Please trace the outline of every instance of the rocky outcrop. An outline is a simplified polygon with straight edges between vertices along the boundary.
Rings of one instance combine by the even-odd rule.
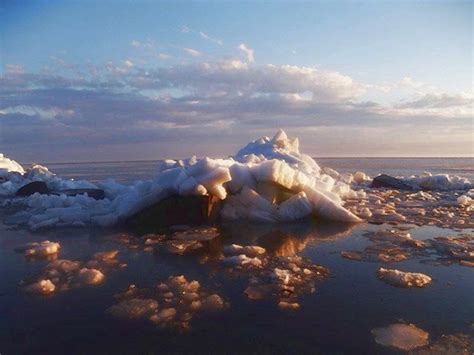
[[[400,190],[413,190],[412,186],[409,185],[405,183],[399,179],[393,177],[385,174],[381,174],[373,179],[371,186],[373,188],[390,188]]]
[[[44,194],[48,194],[49,190],[45,182],[41,181],[34,181],[32,182],[27,184],[18,189],[16,193],[16,196],[29,196],[35,193]]]

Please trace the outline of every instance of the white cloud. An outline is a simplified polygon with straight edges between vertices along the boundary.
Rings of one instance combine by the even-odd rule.
[[[136,40],[132,40],[130,44],[132,46],[136,48],[137,48],[141,47],[142,43],[141,42]]]
[[[219,39],[214,38],[210,36],[206,33],[202,31],[200,31],[199,34],[202,38],[215,43],[221,46],[223,45],[223,41]]]
[[[190,48],[183,48],[184,51],[188,54],[194,57],[198,57],[203,55],[202,54],[200,51]]]
[[[158,53],[158,58],[162,59],[163,60],[170,59],[171,57],[170,55],[163,53]]]
[[[241,52],[243,53],[246,58],[247,62],[252,63],[255,61],[254,56],[254,50],[250,48],[249,48],[243,43],[241,43],[238,47]]]
[[[6,64],[5,67],[6,73],[12,75],[24,74],[24,69],[21,65],[13,64]]]
[[[55,137],[61,137],[57,144],[69,147],[86,142],[98,146],[106,144],[154,144],[159,141],[171,142],[178,137],[203,142],[212,137],[218,147],[225,145],[226,136],[246,142],[248,131],[270,134],[274,127],[282,127],[331,148],[325,153],[341,149],[341,141],[351,139],[354,143],[370,152],[370,140],[378,140],[385,134],[383,141],[384,147],[396,147],[401,136],[393,132],[422,132],[416,135],[403,135],[404,143],[416,151],[420,136],[436,135],[453,154],[465,146],[469,134],[463,133],[457,136],[461,143],[453,142],[446,130],[472,131],[472,93],[408,94],[403,101],[392,102],[369,101],[367,91],[370,85],[362,84],[339,72],[310,67],[283,65],[253,65],[247,60],[231,59],[214,62],[202,62],[169,66],[145,67],[134,57],[115,64],[111,61],[104,66],[95,66],[90,63],[81,69],[82,76],[68,71],[62,72],[26,73],[11,67],[0,80],[0,121],[4,130],[10,134],[3,136],[2,145],[6,147],[25,142],[47,145]],[[403,90],[398,87],[400,81],[386,84],[394,90]],[[321,128],[318,132],[309,132],[315,127]],[[428,143],[422,147],[429,152]],[[441,154],[438,149],[431,154]]]

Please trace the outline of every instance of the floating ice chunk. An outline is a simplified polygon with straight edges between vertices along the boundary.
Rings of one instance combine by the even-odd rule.
[[[284,310],[297,310],[300,308],[300,304],[296,302],[291,302],[281,301],[278,303],[278,307]]]
[[[104,280],[105,276],[102,272],[96,269],[94,269],[84,268],[80,270],[78,275],[79,281],[85,284],[92,285],[98,284],[102,282]]]
[[[358,212],[358,216],[362,218],[367,219],[371,217],[372,217],[372,213],[369,208],[365,207]]]
[[[256,257],[252,258],[248,257],[244,254],[240,254],[242,255],[232,256],[224,258],[224,264],[231,266],[252,266],[257,267],[261,266],[262,262],[261,260]]]
[[[119,251],[117,250],[110,250],[112,251],[107,251],[95,253],[93,258],[99,261],[105,261],[105,262],[116,259],[119,253]]]
[[[55,269],[61,272],[66,273],[74,272],[79,270],[81,265],[81,263],[77,261],[59,259],[52,262],[48,265],[49,270],[50,269]]]
[[[427,275],[420,273],[414,273],[399,271],[401,270],[380,268],[377,273],[379,278],[385,282],[398,287],[408,287],[406,288],[415,287],[424,287],[431,283],[432,279]]]
[[[131,319],[138,319],[147,317],[158,309],[158,301],[151,299],[131,299],[129,300],[124,300],[115,305],[111,306],[108,310],[108,313],[118,318]]]
[[[353,179],[357,184],[361,184],[369,180],[369,178],[364,172],[358,171],[353,175]]]
[[[223,249],[224,254],[229,255],[238,255],[243,254],[249,257],[255,257],[259,255],[265,254],[266,250],[266,249],[259,246],[243,246],[235,244],[230,245],[226,246]]]
[[[150,320],[155,323],[160,323],[167,322],[171,320],[176,316],[177,312],[175,308],[165,308],[161,310],[156,314],[151,316]]]
[[[468,179],[458,176],[443,174],[432,175],[431,173],[427,172],[419,176],[414,176],[407,178],[405,178],[402,180],[416,187],[427,190],[458,190],[471,189],[473,186],[471,182]]]
[[[25,250],[24,251],[25,256],[36,257],[46,257],[50,255],[53,255],[58,253],[60,249],[60,244],[56,242],[52,242],[48,240],[37,243],[31,243],[19,249]]]
[[[48,279],[44,279],[36,282],[27,286],[26,287],[25,289],[27,292],[45,295],[53,294],[56,289],[56,286]]]
[[[466,194],[467,195],[462,195],[457,198],[457,203],[461,206],[470,206],[474,205],[474,201],[471,197]]]
[[[212,294],[203,299],[202,304],[202,308],[206,310],[212,310],[210,311],[220,310],[224,308],[225,304],[222,298],[217,294]]]
[[[377,343],[384,346],[393,347],[399,350],[408,351],[427,345],[429,341],[429,333],[428,333],[412,324],[395,323],[385,328],[376,328],[372,330],[372,334],[373,334]]]

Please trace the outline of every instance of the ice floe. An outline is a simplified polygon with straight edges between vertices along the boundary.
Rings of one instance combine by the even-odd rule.
[[[154,288],[139,288],[133,284],[126,290],[116,296],[118,303],[110,307],[107,311],[108,314],[118,318],[134,320],[140,319],[147,320],[161,327],[173,327],[183,329],[189,329],[192,318],[199,312],[207,311],[208,312],[224,310],[228,305],[221,296],[215,293],[211,293],[203,288],[197,280],[188,281],[184,275],[171,276],[166,280],[159,282]]]
[[[56,242],[52,242],[48,240],[44,240],[46,241],[36,242],[30,243],[24,246],[16,249],[19,252],[23,252],[25,256],[30,257],[40,258],[44,258],[49,256],[58,254],[60,250],[60,244]]]
[[[425,346],[429,343],[429,333],[419,328],[412,324],[396,323],[397,324],[392,324],[385,328],[376,328],[371,331],[377,343],[384,346],[391,347],[404,351],[409,351]]]
[[[383,281],[394,286],[401,287],[408,287],[406,288],[415,287],[424,287],[431,283],[432,279],[427,275],[421,273],[417,273],[405,272],[398,270],[394,269],[390,269],[380,268],[377,273],[378,277]]]

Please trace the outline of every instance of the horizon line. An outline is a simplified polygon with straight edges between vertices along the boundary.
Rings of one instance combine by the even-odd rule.
[[[474,156],[320,156],[316,157],[312,156],[312,158],[316,160],[319,159],[474,159]],[[125,160],[111,160],[89,161],[56,161],[44,162],[40,164],[90,164],[111,163],[121,163],[144,162],[156,162],[166,160],[178,160],[189,159],[187,158],[176,158],[174,159],[167,158],[163,159],[147,159]],[[28,162],[24,163],[20,163],[23,165],[28,164],[39,164],[38,162]]]

